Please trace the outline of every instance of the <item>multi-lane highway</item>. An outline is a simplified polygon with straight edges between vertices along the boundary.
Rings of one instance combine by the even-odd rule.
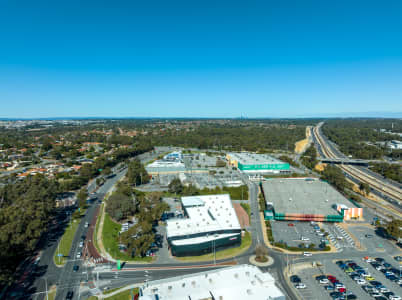
[[[389,202],[394,206],[397,211],[401,212],[402,194],[400,185],[393,182],[388,181],[376,174],[364,168],[354,166],[338,165],[345,173],[359,182],[364,182],[368,183],[375,193],[380,197]],[[329,158],[345,158],[343,154],[342,154],[325,139],[321,132],[321,127],[324,123],[321,123],[313,129],[314,140],[317,144],[320,152],[324,157]]]

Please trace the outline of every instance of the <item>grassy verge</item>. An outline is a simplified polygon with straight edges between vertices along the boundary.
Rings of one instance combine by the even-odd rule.
[[[250,219],[251,215],[251,209],[249,204],[245,203],[242,203],[240,204],[242,208],[246,211]]]
[[[265,221],[267,234],[268,239],[271,244],[275,243],[274,242],[273,234],[272,232],[272,228],[270,222],[271,221]]]
[[[94,242],[95,248],[97,249],[98,253],[101,253],[98,243],[97,238],[97,234],[99,229],[99,225],[103,210],[104,203],[102,203],[102,205],[100,207],[99,212],[96,223],[94,233],[94,237],[93,235],[92,239]]]
[[[131,296],[132,294],[131,290],[128,290],[109,297],[105,297],[104,299],[113,300],[131,300]],[[134,295],[140,291],[138,290],[140,289],[136,288],[132,290]]]
[[[72,244],[75,234],[80,222],[80,220],[75,220],[73,219],[68,226],[61,239],[59,243],[59,251],[56,250],[54,256],[54,261],[56,265],[60,266],[64,265],[68,257]],[[60,253],[64,256],[59,258],[56,254]]]
[[[98,300],[98,297],[94,296],[90,296],[90,297],[86,299],[88,300]]]
[[[56,295],[56,291],[58,290],[55,289],[51,291],[48,293],[48,299],[51,300],[55,300]]]
[[[239,255],[244,252],[250,247],[252,242],[251,235],[249,232],[246,232],[244,237],[242,237],[242,241],[240,246],[235,248],[231,248],[223,250],[216,252],[216,258],[217,260],[230,258]],[[198,256],[176,257],[177,260],[184,261],[192,262],[203,261],[211,261],[215,258],[213,253],[209,253],[204,255]]]
[[[118,247],[119,241],[119,232],[121,229],[121,224],[114,222],[109,215],[105,211],[104,223],[102,233],[102,238],[103,244],[106,250],[114,259],[118,259],[124,261],[133,261],[148,262],[152,261],[152,257],[137,258],[133,258],[125,253],[121,252]]]
[[[106,295],[114,292],[125,287],[126,286],[122,286],[117,288],[111,289],[109,289],[105,291],[103,291],[103,294]]]

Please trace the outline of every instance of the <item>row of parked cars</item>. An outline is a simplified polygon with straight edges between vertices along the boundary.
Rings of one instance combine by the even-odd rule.
[[[355,281],[366,292],[372,297],[378,300],[401,300],[401,298],[395,294],[386,287],[380,282],[375,279],[367,270],[360,266],[352,260],[347,260],[345,261],[337,261],[336,263],[345,273],[349,275],[351,279]]]
[[[350,300],[353,299],[357,299],[357,296],[352,293],[353,292],[348,292],[345,285],[338,280],[335,276],[331,275],[318,275],[320,276],[316,276],[316,280],[321,284],[323,285],[325,290],[329,291],[329,296],[333,299],[342,300],[346,299]]]

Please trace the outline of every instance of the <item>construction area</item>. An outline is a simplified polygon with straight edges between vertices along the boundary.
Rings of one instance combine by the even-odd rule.
[[[326,182],[313,178],[280,178],[276,179],[270,179],[263,182],[262,187],[267,207],[265,214],[265,219],[304,221],[333,222],[341,222],[345,219],[357,219],[363,217],[363,213],[362,208],[358,208]]]

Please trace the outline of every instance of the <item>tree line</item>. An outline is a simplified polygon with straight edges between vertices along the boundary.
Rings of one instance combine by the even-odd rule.
[[[42,175],[37,175],[28,177],[23,180],[7,185],[0,189],[0,285],[10,284],[14,278],[14,273],[17,267],[22,260],[33,253],[41,236],[46,230],[53,213],[55,205],[55,199],[59,189],[57,182],[53,180],[48,180]]]

